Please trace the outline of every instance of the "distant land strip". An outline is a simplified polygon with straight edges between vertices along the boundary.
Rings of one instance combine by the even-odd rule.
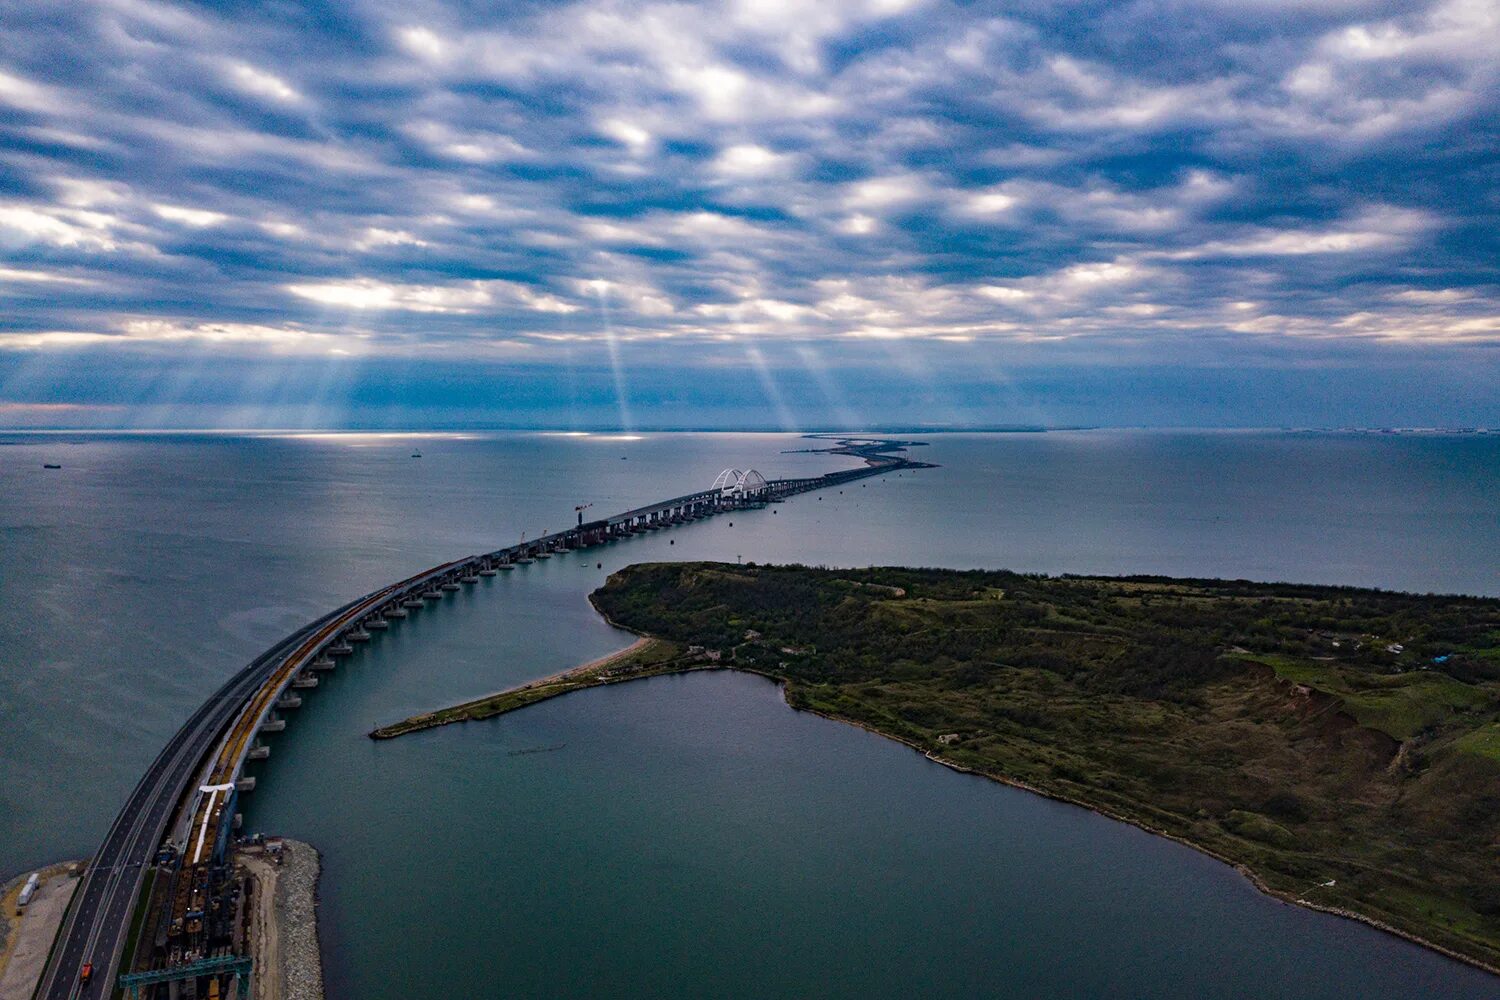
[[[383,740],[456,723],[486,719],[575,690],[610,682],[613,672],[629,673],[623,679],[634,679],[650,666],[662,667],[652,672],[660,673],[684,669],[687,665],[677,644],[641,636],[628,647],[589,662],[521,685],[442,709],[413,716],[392,724],[378,727],[368,734],[372,739]]]

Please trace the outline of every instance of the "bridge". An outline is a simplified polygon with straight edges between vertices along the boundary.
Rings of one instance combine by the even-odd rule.
[[[440,565],[356,599],[292,633],[238,671],[187,720],[152,763],[116,817],[74,897],[35,996],[41,1000],[111,997],[119,987],[132,992],[212,977],[225,979],[223,994],[249,995],[250,969],[227,926],[236,918],[230,847],[238,823],[238,798],[253,789],[255,779],[244,774],[245,763],[270,754],[263,735],[285,728],[285,714],[301,705],[301,692],[316,687],[318,676],[375,633],[469,584],[559,553],[586,549],[643,532],[656,531],[905,468],[931,467],[893,454],[909,442],[861,440],[825,451],[864,458],[866,465],[815,477],[768,479],[755,470],[726,469],[705,489],[589,522],[582,521],[567,530]],[[138,932],[130,969],[120,969],[134,917]],[[94,971],[87,983],[79,978],[85,964]],[[156,876],[144,899],[147,872]]]

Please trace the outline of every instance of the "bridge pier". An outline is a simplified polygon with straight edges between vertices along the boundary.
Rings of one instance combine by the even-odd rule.
[[[711,488],[660,501],[598,521],[578,524],[559,533],[442,565],[378,591],[314,623],[316,639],[298,632],[294,655],[292,637],[252,664],[253,672],[230,683],[204,709],[203,722],[181,736],[194,751],[211,752],[208,741],[220,740],[211,786],[203,786],[189,804],[194,813],[187,828],[197,834],[197,847],[189,853],[167,855],[193,859],[179,870],[186,892],[175,896],[171,912],[178,947],[202,931],[207,893],[221,891],[211,883],[235,822],[234,796],[254,790],[255,779],[241,775],[236,751],[253,760],[266,760],[271,748],[263,740],[287,727],[285,712],[302,706],[302,692],[319,684],[319,673],[334,668],[339,657],[353,654],[355,645],[421,607],[478,580],[554,554],[574,551],[739,510],[752,509],[818,488],[834,488],[882,473],[925,464],[879,455],[879,450],[853,439],[837,452],[864,457],[868,467],[811,478],[768,481],[756,471],[725,470]],[[181,960],[181,948],[168,969],[121,977],[118,985],[129,992],[167,983],[175,998],[196,993],[191,976],[213,975],[221,988],[230,976],[223,965],[210,974]],[[70,934],[73,955],[81,934],[95,934],[114,917],[132,886],[111,887],[105,892],[108,905]],[[143,785],[130,804],[132,809],[157,809],[163,798],[178,794],[170,788]],[[205,833],[214,835],[212,860],[204,859]],[[248,989],[248,965],[234,986]],[[144,850],[156,851],[161,839],[153,834]],[[116,970],[105,964],[100,970],[112,979]],[[104,943],[118,945],[124,931]],[[130,843],[119,855],[139,851]],[[183,767],[196,769],[199,755]],[[169,816],[159,823],[163,829],[172,823]],[[206,723],[221,727],[215,736]]]

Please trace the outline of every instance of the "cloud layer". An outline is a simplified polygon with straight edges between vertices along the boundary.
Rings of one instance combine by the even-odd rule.
[[[593,361],[733,365],[755,381],[874,342],[922,360],[948,343],[985,346],[988,359],[1048,360],[1047,347],[1068,341],[1066,357],[1163,363],[1254,346],[1296,359],[1305,344],[1392,343],[1488,355],[1500,338],[1500,14],[1492,0],[1294,4],[1270,0],[963,5],[919,0],[728,0],[716,3],[477,3],[377,0],[281,5],[86,0],[65,4],[0,3],[0,351],[12,390],[49,358],[104,352],[204,358],[343,357],[543,365]]]

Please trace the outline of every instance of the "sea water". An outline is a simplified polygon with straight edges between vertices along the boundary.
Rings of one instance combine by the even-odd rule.
[[[1037,434],[934,435],[912,454],[942,467],[881,477],[535,564],[479,583],[381,634],[322,681],[278,737],[245,808],[248,827],[309,839],[325,853],[320,924],[332,997],[657,996],[1494,996],[1500,981],[1361,925],[1281,904],[1197,852],[1079,809],[949,771],[886,739],[786,708],[772,683],[731,672],[658,679],[568,696],[506,717],[374,743],[370,727],[559,670],[627,644],[585,601],[610,571],[633,562],[666,559],[984,567],[1050,572],[1161,573],[1500,594],[1500,437],[1091,431]],[[439,562],[567,526],[583,503],[587,519],[705,487],[725,466],[802,476],[851,465],[849,458],[783,452],[811,444],[793,436],[728,434],[566,435],[511,433],[414,437],[367,435],[9,435],[0,438],[0,874],[93,849],[131,786],[170,733],[227,674],[304,621],[377,586]]]

